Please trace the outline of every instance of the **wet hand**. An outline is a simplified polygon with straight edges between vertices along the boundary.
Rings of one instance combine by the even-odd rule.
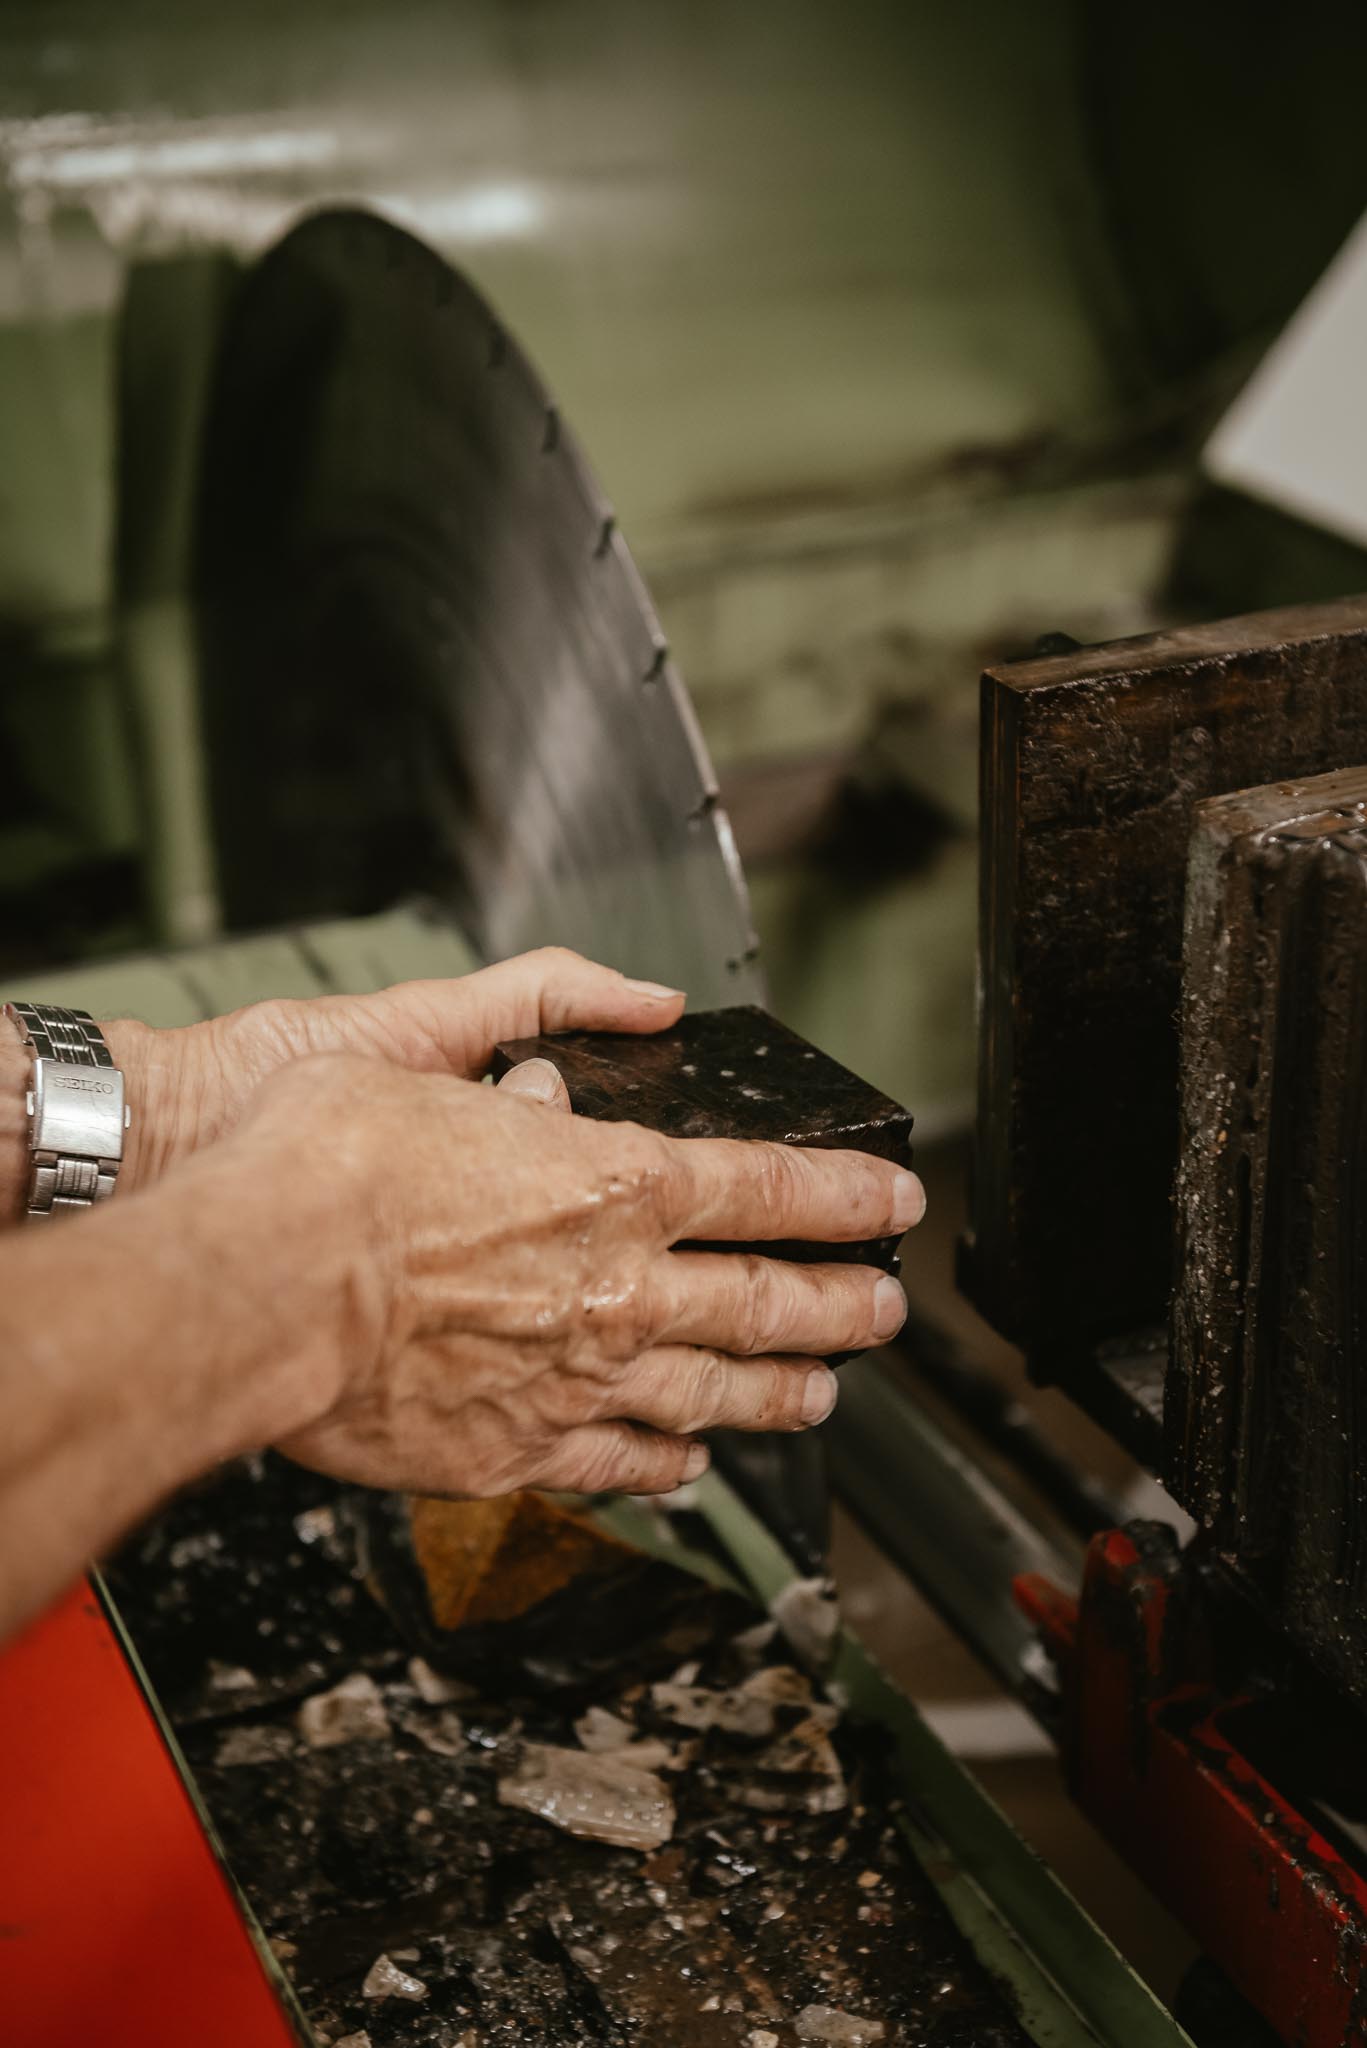
[[[716,1427],[795,1430],[822,1420],[834,1404],[835,1382],[822,1357],[887,1341],[906,1315],[901,1288],[885,1274],[856,1265],[800,1265],[746,1253],[676,1250],[681,1241],[796,1239],[832,1243],[899,1233],[920,1219],[925,1198],[914,1174],[859,1152],[815,1152],[721,1140],[671,1140],[633,1125],[582,1121],[528,1095],[528,1080],[495,1090],[356,1057],[298,1059],[266,1084],[231,1149],[262,1185],[292,1174],[322,1175],[336,1201],[335,1368],[310,1420],[280,1442],[289,1455],[354,1482],[472,1497],[530,1488],[665,1491],[705,1469],[707,1454],[696,1434]]]

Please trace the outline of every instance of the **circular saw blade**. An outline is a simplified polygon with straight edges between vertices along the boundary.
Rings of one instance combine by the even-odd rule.
[[[415,890],[439,897],[487,959],[552,941],[685,988],[696,1007],[756,999],[760,985],[743,878],[692,708],[611,508],[538,376],[477,291],[431,250],[377,216],[338,210],[302,222],[247,275],[226,320],[207,418],[196,551],[196,602],[210,802],[225,918],[235,928],[372,910]]]

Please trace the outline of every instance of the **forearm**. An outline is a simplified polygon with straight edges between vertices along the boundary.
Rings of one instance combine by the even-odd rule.
[[[286,1182],[277,1160],[254,1157],[247,1139],[193,1159],[145,1194],[112,1201],[86,1217],[17,1229],[0,1238],[0,1640],[61,1590],[80,1570],[174,1489],[220,1460],[297,1430],[325,1411],[334,1393],[345,1336],[338,1311],[354,1291],[338,1272],[332,1198],[316,1174]]]

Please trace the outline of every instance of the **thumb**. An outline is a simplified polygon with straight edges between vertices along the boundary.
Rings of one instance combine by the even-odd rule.
[[[501,1089],[568,1114],[572,1106],[567,1086],[560,1072],[549,1059],[535,1058],[513,1067],[498,1084]]]

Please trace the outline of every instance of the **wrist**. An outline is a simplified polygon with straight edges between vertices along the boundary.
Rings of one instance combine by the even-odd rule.
[[[126,1193],[159,1177],[179,1151],[183,1130],[187,1031],[159,1031],[130,1018],[99,1024],[115,1066],[123,1072],[130,1120],[124,1135],[118,1190]],[[33,1086],[32,1054],[8,1020],[0,1017],[0,1227],[18,1222],[25,1212],[31,1169],[31,1132],[26,1100]]]
[[[160,1030],[132,1019],[117,1019],[100,1025],[115,1064],[125,1075],[125,1099],[131,1115],[125,1137],[118,1192],[127,1193],[158,1180],[179,1153],[182,1128],[186,1030]]]
[[[249,1124],[183,1163],[147,1200],[194,1214],[193,1234],[205,1248],[215,1299],[234,1303],[229,1329],[250,1396],[243,1435],[232,1450],[256,1449],[318,1422],[367,1374],[385,1344],[387,1296],[375,1251],[364,1175],[355,1148],[320,1148],[262,1124]]]

